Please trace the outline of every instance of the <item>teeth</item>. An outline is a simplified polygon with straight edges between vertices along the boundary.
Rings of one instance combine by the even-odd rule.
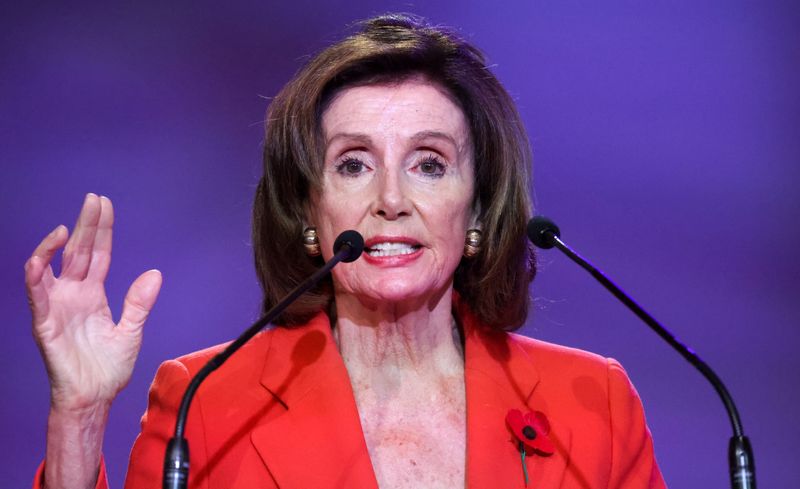
[[[377,243],[369,247],[367,252],[370,256],[377,257],[404,255],[413,253],[416,249],[416,247],[407,243],[383,242],[385,243]]]

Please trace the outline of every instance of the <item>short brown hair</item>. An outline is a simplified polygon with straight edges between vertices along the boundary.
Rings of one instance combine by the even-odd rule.
[[[257,275],[264,291],[263,307],[265,312],[322,264],[321,259],[311,259],[305,254],[302,242],[302,229],[311,191],[320,188],[324,146],[320,116],[333,95],[343,88],[358,85],[390,82],[421,75],[445,88],[461,106],[469,125],[475,165],[475,202],[480,210],[479,219],[483,233],[482,248],[477,256],[462,260],[455,273],[454,288],[482,322],[497,328],[515,329],[524,323],[528,310],[528,287],[535,274],[534,253],[525,236],[526,222],[532,211],[529,190],[531,157],[527,136],[513,101],[497,79],[488,69],[483,54],[450,30],[430,26],[419,18],[403,14],[391,14],[361,22],[358,32],[327,48],[310,60],[273,100],[268,109],[263,163],[265,172],[257,187],[253,213],[253,243]],[[332,305],[332,285],[329,279],[314,290],[306,294],[284,313],[279,322],[287,326],[302,323],[321,310]]]

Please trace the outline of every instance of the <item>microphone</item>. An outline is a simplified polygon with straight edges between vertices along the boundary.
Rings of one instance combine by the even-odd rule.
[[[347,250],[347,254],[341,257],[341,261],[347,263],[353,262],[360,257],[364,247],[364,240],[361,234],[353,230],[347,230],[340,234],[335,241],[333,246],[334,254],[338,254],[343,249]]]
[[[553,221],[543,216],[535,216],[528,222],[527,229],[528,238],[536,246],[543,249],[557,248],[587,271],[636,315],[676,350],[708,380],[721,398],[731,422],[733,431],[728,450],[729,468],[732,489],[756,489],[755,470],[753,453],[748,439],[744,434],[738,411],[731,396],[722,381],[710,367],[691,349],[681,342],[619,287],[598,269],[564,243],[560,238],[560,231]]]
[[[338,236],[334,244],[334,256],[310,277],[301,283],[222,351],[207,362],[192,379],[187,387],[181,402],[176,420],[175,433],[168,443],[164,463],[162,489],[186,489],[190,470],[188,444],[184,436],[189,407],[198,388],[208,375],[221,366],[226,360],[265,326],[270,323],[300,296],[312,288],[340,262],[353,262],[363,253],[364,243],[363,237],[353,230],[347,230]]]
[[[550,249],[555,246],[555,237],[560,237],[560,230],[553,221],[543,216],[535,216],[527,223],[527,234],[531,242],[536,246],[543,249]]]

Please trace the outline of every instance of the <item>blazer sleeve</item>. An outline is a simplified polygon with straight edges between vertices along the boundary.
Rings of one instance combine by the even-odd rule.
[[[178,409],[185,390],[191,378],[186,366],[178,361],[170,360],[161,364],[149,391],[148,407],[141,421],[141,431],[136,440],[132,449],[124,489],[158,489],[162,487],[163,462],[168,440],[173,436]],[[207,477],[198,478],[198,470],[204,466],[207,458],[201,408],[197,394],[189,411],[186,429],[186,435],[190,445],[190,466],[189,489],[207,489]]]
[[[98,479],[94,489],[108,489],[108,486],[106,470],[104,459],[101,454],[100,466],[99,468]],[[42,489],[44,486],[44,472],[45,462],[42,462],[39,466],[35,474],[34,480],[32,488],[35,489]]]
[[[147,409],[141,420],[141,431],[136,440],[132,449],[124,489],[158,489],[162,487],[163,462],[167,443],[173,434],[178,410],[183,394],[190,380],[190,374],[184,365],[178,361],[171,360],[163,363],[159,368],[150,389]],[[190,472],[189,489],[207,489],[207,477],[198,477],[198,468],[205,466],[206,459],[201,408],[196,395],[187,420],[186,432],[190,442],[190,466],[195,469]],[[98,479],[94,489],[109,489],[104,459],[101,457]],[[38,468],[34,478],[33,489],[43,488],[44,462]]]
[[[666,487],[655,458],[651,434],[646,423],[641,400],[621,365],[615,359],[607,359],[610,424],[612,438],[611,451],[611,465],[609,489],[665,489]]]

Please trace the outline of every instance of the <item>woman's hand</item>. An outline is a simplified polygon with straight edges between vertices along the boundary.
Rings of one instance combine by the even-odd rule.
[[[108,198],[87,194],[71,238],[65,226],[60,225],[41,242],[25,265],[25,280],[32,317],[33,334],[45,362],[51,389],[51,407],[48,422],[46,463],[42,486],[49,488],[92,488],[98,479],[101,449],[108,412],[112,401],[129,380],[141,345],[143,324],[155,302],[162,282],[161,274],[156,270],[145,272],[134,281],[126,295],[119,324],[114,324],[103,284],[110,265],[112,243],[113,207]],[[56,252],[64,246],[60,277],[55,277],[50,263]]]
[[[104,284],[111,260],[113,216],[112,202],[107,198],[88,193],[71,237],[65,226],[60,225],[41,242],[25,265],[26,288],[32,315],[33,334],[45,362],[51,388],[51,412],[78,413],[107,408],[118,393],[128,383],[141,343],[143,325],[156,300],[162,281],[160,271],[154,270],[146,271],[134,281],[126,295],[119,324],[115,324],[107,301]],[[55,253],[63,246],[64,250],[60,277],[55,276],[50,263]]]

